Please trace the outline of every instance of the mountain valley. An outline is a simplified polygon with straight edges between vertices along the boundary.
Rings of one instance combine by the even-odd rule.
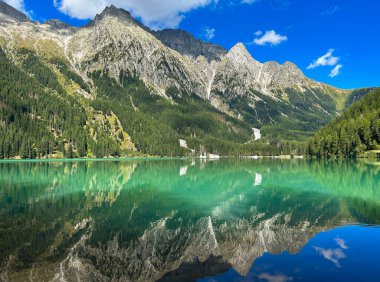
[[[275,62],[260,63],[253,58],[242,43],[238,43],[229,51],[220,46],[197,39],[185,31],[179,30],[152,31],[133,18],[129,12],[112,6],[108,7],[85,26],[77,28],[57,20],[49,20],[44,23],[33,22],[23,14],[0,1],[0,58],[2,66],[0,76],[0,158],[91,157],[151,155],[156,156],[183,156],[203,151],[223,155],[264,155],[289,153],[302,154],[305,149],[303,141],[340,114],[343,110],[359,97],[368,93],[372,89],[344,90],[308,79],[294,63],[286,62],[282,65]],[[263,137],[255,142],[254,130],[260,129]],[[180,148],[179,139],[186,140],[189,148]]]

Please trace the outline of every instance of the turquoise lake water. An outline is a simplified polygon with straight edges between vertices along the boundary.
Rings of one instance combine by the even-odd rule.
[[[0,163],[0,281],[262,281],[275,282],[298,281],[380,281],[380,166],[375,163],[347,161],[275,160],[270,159],[256,160],[223,159],[218,161],[184,160],[110,160],[96,161],[4,162]]]

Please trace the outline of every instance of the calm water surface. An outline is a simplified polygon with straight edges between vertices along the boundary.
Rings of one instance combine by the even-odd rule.
[[[299,281],[380,281],[380,165],[361,162],[326,162],[299,160],[223,160],[212,162],[185,160],[159,160],[131,161],[118,161],[46,162],[0,162],[0,281],[261,281],[276,282]]]

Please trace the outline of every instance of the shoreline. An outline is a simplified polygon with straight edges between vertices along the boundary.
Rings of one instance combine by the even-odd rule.
[[[143,157],[116,157],[94,158],[48,158],[26,159],[15,158],[11,159],[0,159],[0,163],[25,162],[75,162],[98,161],[130,161],[153,160],[184,160],[193,159],[211,161],[216,161],[220,159],[250,159],[254,160],[263,159],[286,159],[290,160],[299,159],[305,159],[308,157],[302,156],[296,156],[292,157],[289,155],[280,155],[278,156],[221,156],[218,158],[202,158],[198,156],[194,157],[193,156],[179,157],[157,157],[153,156]]]
[[[26,162],[24,163],[31,162],[79,162],[100,161],[128,161],[149,160],[174,160],[185,159],[187,158],[179,157],[121,157],[119,158],[52,158],[30,159],[2,159],[1,158],[0,163],[7,163]]]
[[[94,158],[50,158],[28,159],[12,158],[14,159],[0,159],[0,163],[33,163],[44,162],[48,163],[61,162],[89,162],[94,161],[98,162],[105,161],[144,161],[185,160],[215,161],[223,159],[235,159],[258,160],[268,159],[279,160],[321,160],[351,160],[374,161],[379,165],[380,163],[378,159],[374,158],[366,158],[362,157],[356,158],[315,158],[307,156],[301,155],[292,156],[290,155],[280,155],[276,156],[221,156],[218,158],[203,158],[198,156],[170,157],[159,157],[155,156],[139,157],[116,157]]]

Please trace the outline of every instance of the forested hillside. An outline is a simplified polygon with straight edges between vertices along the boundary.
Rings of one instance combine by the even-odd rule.
[[[191,154],[190,149],[179,147],[179,138],[185,139],[189,147],[194,149],[198,155],[201,144],[207,152],[236,156],[241,155],[264,154],[302,153],[303,147],[297,142],[276,142],[269,144],[264,141],[251,142],[254,138],[252,128],[245,122],[222,113],[196,95],[183,93],[174,87],[166,89],[166,95],[169,99],[151,93],[142,81],[132,75],[122,72],[117,80],[110,78],[106,70],[88,73],[92,83],[87,83],[69,67],[63,59],[55,58],[49,60],[43,59],[28,49],[20,49],[14,58],[18,63],[13,63],[1,49],[0,54],[1,65],[0,74],[0,158],[89,157],[107,157],[134,156],[140,154],[156,156],[183,156]]]
[[[356,157],[360,156],[367,150],[373,150],[380,149],[380,90],[378,89],[371,92],[355,103],[349,108],[338,118],[328,125],[316,133],[316,134],[308,143],[307,153],[312,156],[321,157]]]
[[[349,107],[350,106],[355,102],[359,100],[363,97],[372,92],[380,88],[377,88],[374,87],[370,88],[365,88],[353,90],[347,98],[345,103],[345,107]]]
[[[23,49],[18,52],[19,66],[12,63],[6,56],[0,48],[0,158],[8,158],[18,156],[22,158],[63,157],[76,157],[93,156],[102,157],[134,151],[133,144],[124,141],[129,138],[121,129],[118,133],[123,139],[113,136],[112,127],[103,125],[109,121],[105,115],[93,112],[88,101],[75,91],[67,89],[72,88],[80,89],[79,85],[85,85],[84,81],[73,72],[68,69],[63,61],[42,62],[32,51]]]

